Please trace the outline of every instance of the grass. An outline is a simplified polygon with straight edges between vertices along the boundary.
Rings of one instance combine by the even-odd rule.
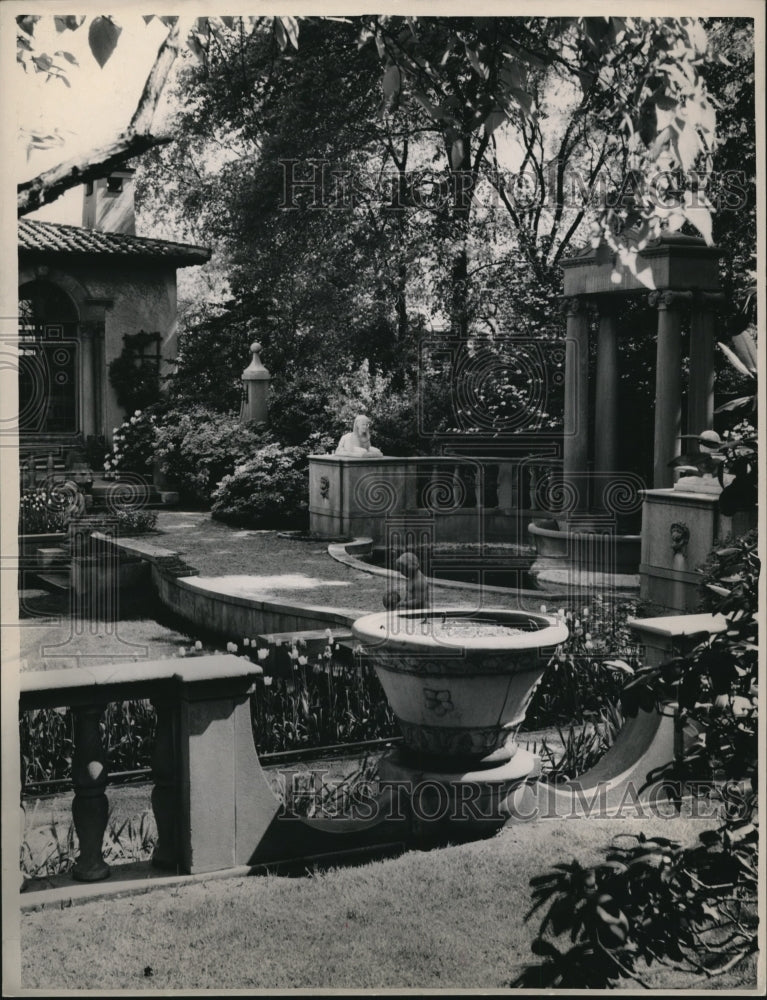
[[[626,819],[542,822],[509,828],[493,839],[421,853],[413,851],[393,859],[294,878],[267,876],[193,884],[59,910],[26,913],[22,918],[22,986],[32,989],[155,990],[228,989],[503,989],[528,960],[537,922],[522,922],[530,903],[529,879],[565,858],[595,863],[614,834],[642,830],[690,842],[711,823],[686,819]],[[756,986],[753,962],[713,981],[656,967],[645,972],[653,989],[725,989]]]

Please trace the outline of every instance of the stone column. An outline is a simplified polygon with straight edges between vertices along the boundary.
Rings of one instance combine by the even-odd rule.
[[[678,292],[668,290],[651,292],[649,298],[650,305],[658,309],[656,371],[654,454],[654,469],[653,484],[656,489],[672,487],[674,482],[673,470],[668,464],[680,453],[681,433],[681,336],[679,306],[692,298],[692,292]]]
[[[74,751],[72,769],[72,779],[75,793],[72,808],[73,820],[79,843],[79,855],[72,872],[73,879],[90,883],[109,878],[110,868],[103,859],[102,848],[108,816],[108,802],[105,790],[108,781],[107,760],[100,729],[100,721],[105,708],[104,704],[74,709]]]
[[[588,317],[585,299],[577,297],[564,299],[562,306],[567,318],[565,377],[564,430],[564,479],[574,493],[573,509],[586,509],[588,505],[588,354],[589,340]]]
[[[617,419],[619,386],[617,332],[614,300],[599,302],[599,322],[597,352],[595,435],[595,459],[594,468],[597,473],[610,474],[617,470],[618,458],[618,444]]]
[[[252,356],[251,364],[243,371],[242,375],[246,396],[241,411],[241,419],[245,421],[254,421],[258,423],[265,423],[268,418],[268,392],[271,376],[260,360],[259,353],[262,348],[259,343],[255,342],[250,345]]]
[[[152,857],[153,866],[167,870],[179,870],[179,841],[178,818],[179,785],[177,775],[177,748],[178,736],[176,699],[168,695],[151,699],[157,715],[157,728],[151,763],[152,777],[154,783],[151,800],[158,832],[158,839]]]
[[[82,324],[80,328],[80,348],[81,352],[80,365],[80,379],[82,426],[82,433],[86,437],[96,434],[96,420],[95,416],[96,406],[94,378],[94,331],[91,324]]]
[[[93,368],[94,390],[94,434],[98,436],[105,434],[104,403],[106,391],[106,381],[108,377],[105,360],[105,324],[101,322],[95,324],[93,343]]]
[[[707,429],[711,429],[713,424],[715,366],[714,361],[715,345],[715,310],[724,297],[722,293],[711,293],[701,292],[696,297],[693,304],[690,340],[690,362],[687,423],[687,433],[696,435]],[[690,441],[691,450],[697,450],[697,443]]]

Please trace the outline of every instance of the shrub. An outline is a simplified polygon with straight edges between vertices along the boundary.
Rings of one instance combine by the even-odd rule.
[[[131,510],[116,510],[108,516],[111,522],[115,524],[119,535],[134,535],[152,532],[156,529],[157,517],[157,512],[150,509],[141,509]]]
[[[126,418],[119,428],[113,429],[112,453],[108,454],[104,462],[104,472],[129,472],[141,475],[151,474],[157,440],[157,419],[154,411],[137,409],[131,416]]]
[[[222,479],[212,496],[212,514],[214,518],[236,525],[280,525],[297,522],[303,518],[308,508],[307,451],[305,447],[282,447],[274,442],[256,450],[254,455]]]
[[[212,494],[221,480],[249,458],[262,445],[262,433],[250,425],[242,423],[235,412],[221,414],[202,406],[168,410],[158,423],[156,454],[162,470],[171,480],[185,498],[208,505]]]

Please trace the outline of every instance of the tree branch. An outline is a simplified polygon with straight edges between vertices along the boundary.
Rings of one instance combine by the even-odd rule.
[[[124,165],[126,161],[155,147],[172,142],[173,136],[156,136],[126,132],[107,145],[93,149],[88,153],[60,164],[17,186],[17,215],[21,217],[55,200],[66,191],[90,180],[95,180]]]
[[[17,214],[22,216],[52,202],[68,190],[90,180],[95,180],[124,165],[126,161],[155,147],[172,141],[172,136],[152,136],[149,131],[162,91],[179,50],[179,28],[177,20],[170,28],[166,37],[160,46],[133,115],[126,130],[110,143],[92,150],[87,154],[62,163],[17,186]]]
[[[171,27],[166,37],[159,48],[154,63],[145,83],[139,102],[129,124],[127,132],[133,132],[141,134],[148,134],[163,89],[172,66],[178,54],[179,48],[179,23],[177,20]]]

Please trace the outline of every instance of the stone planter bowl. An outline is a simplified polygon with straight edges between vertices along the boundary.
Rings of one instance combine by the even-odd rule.
[[[412,750],[449,763],[451,759],[476,762],[489,757],[488,766],[509,758],[515,749],[510,737],[523,720],[528,704],[555,647],[567,639],[568,628],[543,615],[514,611],[487,609],[480,611],[444,609],[438,610],[392,611],[364,616],[353,623],[352,631],[372,663],[399,724],[405,743]]]

